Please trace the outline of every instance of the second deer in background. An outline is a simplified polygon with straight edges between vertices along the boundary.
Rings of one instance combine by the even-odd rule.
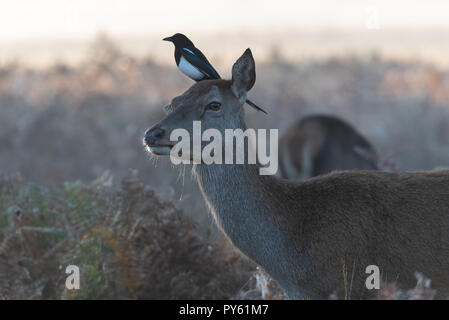
[[[376,170],[378,169],[376,152],[369,142],[347,123],[333,116],[323,115],[311,115],[301,119],[289,127],[286,132],[281,138],[279,142],[279,171],[282,178],[293,180],[300,180],[327,173],[338,170]]]

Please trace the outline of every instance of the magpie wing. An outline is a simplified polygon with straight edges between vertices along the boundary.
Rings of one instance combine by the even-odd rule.
[[[221,78],[219,74],[218,73],[209,62],[205,56],[203,55],[201,51],[195,48],[191,49],[183,48],[183,55],[186,60],[193,65],[210,79],[219,79]]]

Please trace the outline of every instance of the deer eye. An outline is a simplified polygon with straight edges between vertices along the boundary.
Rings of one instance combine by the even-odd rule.
[[[221,108],[221,103],[217,102],[212,102],[207,105],[207,109],[209,109],[213,111],[219,111]]]

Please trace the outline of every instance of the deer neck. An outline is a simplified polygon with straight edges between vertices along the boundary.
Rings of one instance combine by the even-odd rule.
[[[259,165],[241,164],[199,164],[193,166],[193,174],[197,179],[199,186],[207,204],[217,223],[234,244],[244,253],[267,269],[270,262],[264,260],[272,253],[275,253],[285,247],[286,240],[282,225],[276,216],[285,204],[281,195],[282,191],[278,189],[278,180],[272,176],[264,176],[259,174]],[[246,130],[244,123],[240,129]]]

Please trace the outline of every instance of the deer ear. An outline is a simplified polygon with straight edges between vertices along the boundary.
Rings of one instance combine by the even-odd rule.
[[[236,97],[240,99],[246,99],[246,93],[252,88],[255,83],[256,78],[255,67],[255,63],[250,49],[248,48],[238,60],[234,64],[232,68],[232,84],[231,88]]]

